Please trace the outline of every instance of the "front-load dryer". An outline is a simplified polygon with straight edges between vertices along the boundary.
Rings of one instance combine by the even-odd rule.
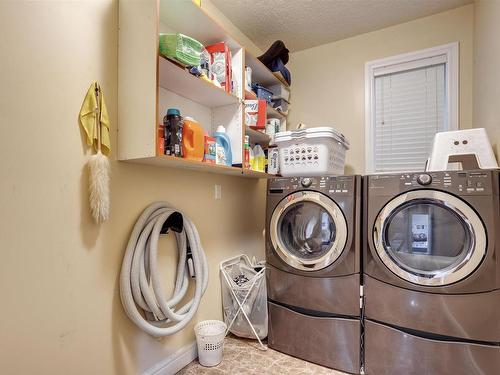
[[[360,369],[360,232],[361,176],[326,176],[305,178],[276,178],[268,180],[266,227],[266,269],[269,315],[269,330],[268,343],[271,348],[321,365],[352,373],[358,373]]]
[[[372,374],[426,374],[481,375],[498,374],[500,367],[500,228],[499,172],[494,170],[406,173],[366,176],[364,182],[364,226],[366,230],[363,254],[364,312],[365,320],[365,372]]]

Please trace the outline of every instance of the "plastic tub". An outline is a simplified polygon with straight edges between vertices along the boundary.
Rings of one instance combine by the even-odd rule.
[[[288,107],[289,103],[286,100],[282,99],[273,99],[272,102],[272,107],[283,113],[288,113]]]
[[[196,337],[198,352],[199,362],[202,366],[209,367],[216,366],[222,361],[223,347],[223,343],[227,327],[224,322],[216,320],[208,320],[197,323],[194,329]]]
[[[273,94],[270,90],[263,86],[259,84],[252,84],[252,89],[255,93],[259,99],[261,99],[266,100],[270,104],[272,99],[273,95]]]
[[[330,127],[320,127],[307,129],[277,133],[275,137],[275,142],[279,150],[279,156],[280,174],[285,177],[298,176],[339,175],[344,174],[346,152],[349,148],[349,143],[341,133]]]
[[[276,85],[270,86],[269,89],[273,94],[273,99],[283,99],[287,101],[291,100],[290,99],[290,90],[282,84],[278,84]]]
[[[188,36],[178,33],[176,34],[160,34],[159,39],[159,53],[167,57],[172,58],[183,64],[191,66],[200,66],[200,61],[201,53],[203,49],[203,45],[196,40]]]

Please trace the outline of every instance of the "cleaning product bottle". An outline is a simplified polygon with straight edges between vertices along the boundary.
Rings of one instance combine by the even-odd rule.
[[[219,125],[214,135],[215,140],[216,138],[217,148],[217,153],[216,164],[224,164],[230,166],[232,165],[232,156],[230,140],[223,125]]]
[[[254,169],[257,171],[261,172],[265,172],[265,167],[266,161],[265,154],[262,148],[259,144],[256,144],[253,149],[254,159],[255,159],[254,164]]]
[[[249,136],[247,135],[245,136],[244,151],[244,168],[249,169],[250,167],[250,149]]]
[[[182,157],[182,138],[183,124],[179,109],[171,108],[166,111],[166,114],[163,120],[165,136],[164,135],[165,144],[164,151],[166,155],[173,155],[177,156]]]
[[[182,149],[183,157],[187,159],[199,161],[203,161],[204,153],[204,131],[201,125],[191,117],[185,117],[183,121]]]
[[[255,164],[256,160],[254,156],[253,149],[251,148],[249,148],[249,161],[250,169],[252,170],[256,170],[256,166]]]

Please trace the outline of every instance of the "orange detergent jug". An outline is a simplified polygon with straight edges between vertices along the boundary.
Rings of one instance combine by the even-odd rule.
[[[201,125],[191,117],[185,117],[184,119],[182,141],[182,147],[183,157],[187,159],[199,161],[203,161],[204,155],[204,131]]]

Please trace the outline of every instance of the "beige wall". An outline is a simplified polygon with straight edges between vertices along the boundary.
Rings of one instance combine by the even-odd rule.
[[[311,126],[334,126],[346,135],[351,144],[351,150],[347,153],[348,172],[364,173],[365,166],[364,65],[369,61],[457,41],[460,42],[460,127],[465,128],[472,128],[473,25],[474,9],[472,4],[457,9],[332,43],[291,54],[289,67],[292,73],[292,105],[289,124],[293,127],[301,121]]]
[[[112,213],[109,222],[99,227],[90,220],[87,199],[86,149],[76,120],[84,95],[93,79],[101,81],[110,114],[113,140],[116,140],[117,92],[117,1],[86,0],[82,1],[36,2],[0,1],[0,74],[3,92],[0,96],[0,164],[1,168],[0,191],[0,291],[2,307],[0,317],[0,374],[137,374],[194,339],[191,323],[184,332],[159,341],[139,331],[126,317],[120,304],[117,281],[124,249],[134,222],[146,205],[157,200],[166,200],[190,216],[197,226],[210,263],[210,282],[195,321],[221,317],[218,262],[243,251],[263,257],[264,181],[145,166],[112,161],[111,202]],[[165,285],[171,285],[173,278],[171,261],[165,268]],[[222,200],[213,200],[214,183],[222,185]]]
[[[497,155],[497,160],[500,153],[500,44],[499,40],[500,34],[500,0],[481,0],[475,2],[474,57],[474,126],[486,128]]]

